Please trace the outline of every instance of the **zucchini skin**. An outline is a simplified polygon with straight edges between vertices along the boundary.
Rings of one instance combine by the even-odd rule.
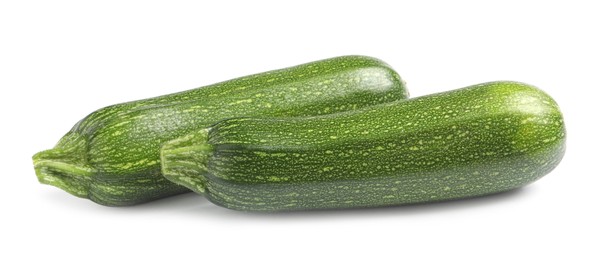
[[[38,180],[42,183],[56,186],[76,196],[86,198],[103,205],[114,206],[133,205],[185,192],[189,190],[168,181],[161,176],[159,148],[164,142],[205,127],[225,118],[245,116],[266,117],[286,117],[320,115],[351,110],[407,98],[408,93],[399,75],[386,64],[378,59],[362,56],[343,56],[238,78],[191,90],[158,97],[114,105],[97,110],[78,122],[58,143],[53,149],[40,152],[33,156],[34,166]]]
[[[457,90],[380,105],[356,111],[307,118],[273,119],[240,118],[221,121],[211,127],[166,143],[162,149],[162,167],[165,178],[205,195],[212,203],[232,209],[247,211],[281,211],[311,209],[372,207],[447,200],[479,196],[511,190],[531,183],[548,173],[560,162],[565,150],[565,131],[562,114],[552,98],[537,88],[518,82],[500,81],[476,85]]]

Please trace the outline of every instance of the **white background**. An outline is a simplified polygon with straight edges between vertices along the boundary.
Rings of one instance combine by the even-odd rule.
[[[443,1],[386,2],[382,1],[304,2],[229,1],[67,1],[4,1],[0,2],[1,170],[0,259],[44,258],[49,259],[291,259],[370,259],[377,258],[426,259],[601,259],[602,221],[601,119],[603,56],[603,9],[593,1]],[[568,134],[567,154],[558,168],[539,181],[518,191],[482,198],[442,203],[372,209],[265,214],[243,213],[218,207],[199,196],[188,194],[132,207],[113,208],[100,206],[37,182],[30,158],[35,152],[50,148],[77,121],[92,111],[107,105],[189,89],[240,76],[346,54],[359,54],[377,57],[392,65],[407,83],[413,97],[494,80],[516,80],[536,85],[555,98],[564,112]]]

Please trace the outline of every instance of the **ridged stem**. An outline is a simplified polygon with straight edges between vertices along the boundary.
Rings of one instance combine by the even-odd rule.
[[[161,157],[162,173],[165,178],[177,184],[184,186],[197,193],[201,194],[205,193],[206,188],[204,175],[207,171],[207,158],[213,152],[213,147],[207,143],[208,133],[209,129],[204,129],[167,142],[161,147]]]
[[[36,175],[40,183],[56,186],[78,197],[88,197],[89,185],[91,181],[91,176],[96,172],[86,164],[86,141],[78,134],[69,131],[61,140],[55,148],[37,153],[33,156],[33,161]]]

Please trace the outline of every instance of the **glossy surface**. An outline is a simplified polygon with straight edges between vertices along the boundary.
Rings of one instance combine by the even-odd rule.
[[[222,119],[241,116],[280,117],[319,115],[351,110],[406,98],[408,94],[398,74],[386,64],[374,58],[359,56],[344,56],[239,78],[192,90],[154,98],[114,105],[96,111],[79,122],[59,142],[55,148],[35,154],[33,160],[39,182],[56,186],[80,197],[88,198],[100,204],[116,206],[135,204],[189,191],[164,179],[160,172],[159,148],[164,142],[198,129],[206,127]]]
[[[316,117],[275,120],[246,118],[225,120],[209,128],[167,143],[162,150],[163,171],[167,178],[205,195],[216,204],[237,210],[266,211],[333,208],[368,207],[437,201],[485,195],[517,188],[533,182],[551,171],[559,162],[564,154],[565,132],[562,116],[556,103],[544,92],[525,84],[514,82],[491,82],[461,89],[377,106],[357,111]]]

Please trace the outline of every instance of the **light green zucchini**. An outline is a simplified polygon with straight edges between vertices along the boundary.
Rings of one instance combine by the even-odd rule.
[[[408,93],[399,75],[383,62],[374,58],[359,56],[344,56],[239,78],[179,93],[105,107],[92,113],[77,123],[58,143],[53,149],[37,153],[33,158],[36,175],[41,183],[53,185],[79,197],[88,198],[100,204],[113,206],[132,205],[189,191],[163,178],[160,172],[159,148],[164,142],[198,129],[204,128],[221,119],[243,116],[270,117],[285,117],[319,115],[346,111],[407,98]]]
[[[212,126],[166,143],[162,148],[162,167],[165,178],[203,194],[215,204],[232,209],[248,211],[269,211],[383,206],[447,200],[478,196],[506,191],[527,185],[548,173],[559,163],[564,153],[565,131],[561,112],[553,99],[537,88],[517,82],[491,82],[452,91],[336,114],[304,118],[276,119],[243,118],[224,120]]]

